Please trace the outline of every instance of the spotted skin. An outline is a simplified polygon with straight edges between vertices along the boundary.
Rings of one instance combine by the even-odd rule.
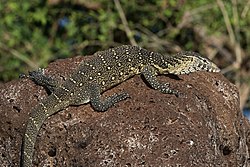
[[[116,103],[129,97],[129,95],[125,92],[115,94],[101,101],[101,93],[109,89],[135,75],[142,74],[151,87],[163,93],[176,94],[177,96],[179,92],[170,88],[168,83],[162,83],[158,82],[156,76],[160,74],[173,74],[177,75],[182,74],[188,74],[192,72],[200,71],[219,72],[219,68],[209,60],[193,52],[182,52],[172,56],[159,54],[136,46],[123,45],[123,46],[110,49],[104,51],[96,52],[91,60],[82,62],[69,79],[67,79],[61,86],[50,78],[46,78],[41,71],[30,73],[30,78],[37,82],[38,84],[47,86],[53,93],[40,103],[32,110],[28,122],[23,140],[21,166],[26,167],[31,167],[35,143],[37,135],[43,123],[48,117],[70,105],[80,105],[90,102],[92,106],[96,111],[103,112],[105,111]]]

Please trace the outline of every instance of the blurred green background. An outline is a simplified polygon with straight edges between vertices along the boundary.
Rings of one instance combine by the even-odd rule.
[[[31,1],[27,0],[17,1],[10,0],[8,1],[1,1],[0,10],[0,83],[2,83],[18,78],[19,74],[34,70],[40,67],[46,67],[50,61],[62,58],[72,57],[78,55],[90,55],[97,51],[124,44],[131,44],[140,46],[153,51],[172,54],[182,50],[189,50],[196,51],[210,58],[221,68],[224,75],[239,88],[241,100],[241,109],[245,108],[249,108],[250,76],[250,27],[250,16],[249,12],[250,4],[250,0],[201,0],[197,1],[187,0],[93,0],[76,0],[70,1],[64,0]]]

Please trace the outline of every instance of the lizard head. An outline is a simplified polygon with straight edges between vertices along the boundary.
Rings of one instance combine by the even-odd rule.
[[[203,58],[200,54],[193,52],[185,51],[187,52],[181,52],[171,57],[172,58],[174,63],[168,65],[168,68],[162,73],[168,73],[178,75],[183,74],[187,74],[198,71],[218,72],[220,72],[220,69],[212,62],[208,59],[204,57]]]

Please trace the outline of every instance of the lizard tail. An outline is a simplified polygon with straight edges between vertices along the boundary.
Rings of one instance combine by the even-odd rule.
[[[31,112],[26,129],[25,136],[24,134],[22,145],[22,149],[21,162],[20,166],[23,167],[32,167],[32,164],[34,149],[36,138],[42,125],[47,118],[51,115],[55,113],[64,108],[65,104],[68,105],[65,103],[56,103],[55,97],[50,95],[44,102],[38,104]]]

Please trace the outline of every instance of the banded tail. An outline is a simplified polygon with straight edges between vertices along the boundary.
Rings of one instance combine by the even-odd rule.
[[[42,125],[47,118],[51,115],[68,106],[67,102],[61,103],[57,103],[57,97],[55,94],[51,94],[46,100],[38,104],[31,112],[26,129],[25,135],[24,135],[23,139],[22,148],[21,167],[32,167],[32,164],[34,149],[36,138]]]

